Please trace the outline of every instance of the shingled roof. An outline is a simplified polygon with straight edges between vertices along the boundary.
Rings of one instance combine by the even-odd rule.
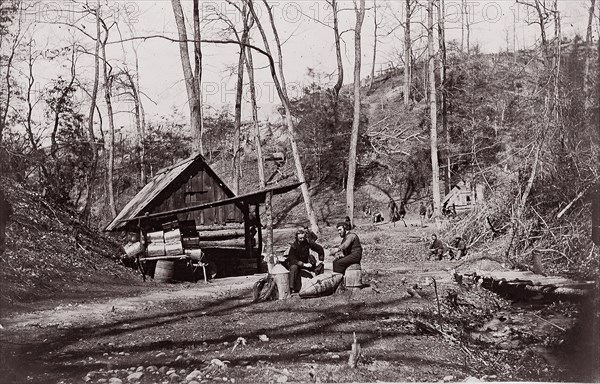
[[[213,179],[217,181],[229,198],[236,196],[231,190],[208,165],[202,155],[198,153],[169,167],[161,169],[148,184],[133,197],[113,220],[105,229],[105,231],[113,231],[123,226],[127,220],[143,214],[159,204],[158,199],[165,198],[159,195],[170,186],[179,182],[181,178],[187,177],[186,170],[195,165],[201,163]]]

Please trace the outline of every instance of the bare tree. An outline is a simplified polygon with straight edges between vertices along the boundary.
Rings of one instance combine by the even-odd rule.
[[[107,162],[106,185],[109,209],[113,219],[117,215],[114,189],[114,163],[115,141],[115,135],[114,114],[112,104],[112,86],[113,80],[112,71],[112,67],[109,68],[108,59],[106,53],[106,46],[109,36],[109,30],[110,28],[103,19],[100,19],[104,31],[104,35],[101,41],[101,45],[103,74],[104,97],[107,110],[108,126],[107,155],[108,153]]]
[[[404,102],[407,106],[409,104],[412,84],[412,52],[411,29],[411,19],[412,13],[414,8],[411,6],[412,0],[405,0],[405,12],[404,35]]]
[[[22,32],[23,15],[24,11],[23,6],[20,1],[16,1],[11,9],[6,9],[6,13],[13,12],[17,13],[17,28],[14,35],[7,58],[5,63],[1,63],[0,70],[5,71],[1,88],[0,105],[0,145],[3,143],[3,133],[6,126],[7,118],[11,103],[12,88],[11,79],[11,73],[15,56],[24,36]],[[4,43],[5,27],[1,24],[0,47]],[[9,15],[6,16],[8,19]]]
[[[91,95],[90,107],[88,117],[88,126],[87,135],[88,143],[92,157],[90,167],[86,179],[86,184],[85,188],[87,191],[82,212],[82,217],[84,221],[88,221],[90,216],[93,193],[93,182],[95,181],[98,159],[98,149],[94,132],[94,115],[96,108],[99,84],[100,68],[100,45],[101,41],[100,0],[97,0],[95,10],[90,10],[95,15],[96,23],[96,29],[94,59],[94,80]]]
[[[378,37],[377,33],[379,25],[377,18],[377,10],[378,6],[377,5],[376,0],[373,0],[374,23],[374,40],[372,60],[369,87],[369,92],[372,88],[375,75],[376,56],[377,52],[377,47]]]
[[[198,76],[200,75],[201,54],[195,48],[196,54],[195,53],[196,71],[192,71],[189,54],[187,33],[184,15],[180,0],[171,0],[179,37],[179,45],[180,55],[187,93],[190,112],[190,120],[193,140],[192,147],[194,151],[202,152],[202,118],[200,89]],[[196,9],[198,0],[194,0],[194,9]],[[195,36],[194,40],[200,43],[200,39]],[[199,34],[199,29],[194,31]],[[194,21],[194,29],[197,25]]]
[[[434,24],[435,0],[429,0],[428,7],[428,51],[429,55],[428,59],[429,63],[429,84],[430,122],[431,126],[430,131],[431,158],[432,172],[432,195],[433,199],[434,217],[440,217],[440,198],[439,175],[437,132],[437,106],[436,87],[435,68],[434,31]]]
[[[451,180],[451,160],[450,158],[451,138],[448,125],[447,106],[447,97],[448,93],[446,87],[447,56],[445,36],[445,28],[444,17],[445,11],[444,4],[444,0],[438,0],[438,25],[439,53],[440,63],[439,67],[440,87],[440,101],[442,120],[442,129],[445,134],[445,140],[446,172],[444,172],[444,188],[445,194],[449,193]]]
[[[595,8],[595,4],[596,0],[590,0],[590,6],[588,14],[588,20],[586,36],[586,45],[585,64],[583,78],[584,108],[586,112],[590,110],[591,106],[590,83],[589,79],[590,57],[593,55],[592,50],[593,50],[592,43],[592,29],[594,12]]]
[[[283,59],[281,49],[281,43],[277,31],[271,9],[265,0],[263,0],[268,12],[269,18],[273,32],[278,53],[279,68],[279,77],[275,71],[271,71],[272,76],[277,92],[285,110],[285,119],[289,134],[290,143],[298,180],[301,184],[301,189],[305,205],[306,212],[313,231],[318,234],[319,230],[316,216],[312,207],[310,195],[305,179],[300,156],[297,145],[295,128],[291,113],[291,104],[287,92],[283,68]],[[249,9],[260,32],[265,48],[266,53],[272,57],[268,39],[263,27],[254,9],[253,0],[248,0]]]
[[[359,5],[354,0],[354,5],[356,17],[354,36],[355,40],[354,45],[355,50],[354,55],[354,108],[352,129],[348,162],[348,175],[346,189],[346,213],[353,223],[354,205],[354,189],[356,173],[357,157],[357,148],[360,123],[361,110],[360,87],[361,48],[361,40],[362,26],[365,14],[365,0],[359,0]]]

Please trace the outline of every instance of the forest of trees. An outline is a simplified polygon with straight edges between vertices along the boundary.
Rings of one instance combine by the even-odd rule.
[[[235,192],[266,188],[265,153],[283,151],[292,162],[296,179],[300,181],[306,217],[315,232],[319,230],[309,186],[322,185],[345,192],[346,214],[353,219],[355,211],[354,192],[360,184],[387,178],[405,202],[417,196],[433,202],[435,219],[441,217],[441,196],[468,174],[474,182],[486,185],[486,204],[450,229],[467,237],[471,245],[494,244],[490,249],[517,265],[537,255],[550,267],[585,275],[598,273],[599,223],[599,207],[600,153],[598,3],[587,1],[586,36],[564,34],[558,0],[516,0],[515,4],[528,11],[527,25],[537,30],[535,44],[524,50],[513,45],[494,53],[483,53],[473,36],[467,1],[460,2],[460,39],[446,39],[445,0],[409,0],[394,2],[356,0],[342,3],[328,0],[328,15],[303,15],[327,27],[337,66],[332,74],[309,67],[310,84],[299,94],[291,95],[285,78],[290,76],[283,47],[288,36],[280,36],[281,21],[267,0],[223,0],[230,11],[203,8],[198,0],[183,6],[179,0],[170,0],[176,34],[139,33],[132,19],[123,18],[123,10],[102,2],[72,2],[71,17],[37,20],[37,1],[3,0],[0,4],[0,169],[3,178],[17,182],[55,202],[71,205],[88,225],[101,229],[158,170],[199,151],[212,163],[227,163],[227,179]],[[150,120],[147,111],[159,102],[147,94],[140,77],[139,51],[155,40],[167,40],[178,46],[185,93],[180,99],[185,108]],[[236,79],[236,100],[232,106],[215,108],[206,104],[202,89],[207,50],[215,46],[234,46],[229,69]],[[260,117],[254,81],[259,71],[268,72],[276,92],[279,121],[266,121]],[[397,56],[388,71],[375,71],[382,36],[398,36],[392,41]],[[352,79],[347,77],[343,60],[353,46]],[[39,68],[60,67],[60,74],[48,79],[41,75]],[[123,112],[131,116],[132,126],[120,126]],[[266,225],[271,225],[270,198],[266,199]],[[374,22],[373,37],[363,32],[366,22]],[[370,65],[369,81],[365,83],[361,68]],[[371,63],[360,61],[370,46]],[[246,163],[253,164],[253,176],[245,175]],[[246,86],[250,97],[242,97]],[[41,79],[48,84],[39,89]]]

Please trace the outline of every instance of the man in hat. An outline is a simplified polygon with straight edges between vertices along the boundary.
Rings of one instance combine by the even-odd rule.
[[[333,272],[344,274],[348,267],[353,264],[359,264],[361,260],[363,250],[358,237],[355,233],[349,232],[350,228],[346,222],[341,222],[336,224],[336,228],[342,240],[340,245],[329,250],[331,254],[334,254],[341,251],[342,255],[335,257],[333,263]]]
[[[301,288],[301,271],[304,270],[318,274],[323,273],[324,267],[323,263],[324,259],[324,251],[323,247],[307,238],[307,234],[304,228],[300,228],[296,231],[295,240],[290,246],[288,253],[286,262],[283,264],[289,269],[289,275],[290,287],[292,292],[299,292]],[[310,252],[311,250],[317,253],[318,257],[318,262]]]
[[[450,249],[451,247],[451,259],[455,258],[459,261],[462,257],[466,256],[467,249],[465,241],[463,240],[461,236],[457,235],[454,242],[454,245],[449,247]],[[454,250],[456,253],[456,255],[454,255]]]

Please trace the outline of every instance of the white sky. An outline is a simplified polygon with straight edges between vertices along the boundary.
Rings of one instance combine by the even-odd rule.
[[[310,19],[315,18],[331,26],[331,12],[326,2],[321,0],[284,1],[271,2],[281,39],[285,42],[283,48],[285,74],[291,98],[299,95],[303,86],[311,82],[307,69],[313,67],[321,81],[333,83],[333,78],[327,75],[335,75],[336,62],[332,29]],[[111,65],[134,67],[133,45],[137,46],[139,62],[141,88],[149,98],[144,100],[145,109],[150,119],[169,114],[176,108],[183,113],[183,118],[187,119],[187,99],[177,44],[161,39],[112,44],[107,48]],[[467,1],[471,25],[471,45],[479,44],[481,50],[485,52],[512,49],[514,36],[517,49],[532,47],[539,35],[539,26],[527,26],[528,8],[510,0],[490,1]],[[107,13],[112,12],[124,37],[158,35],[177,38],[172,8],[169,0],[145,1],[103,1]],[[35,36],[36,48],[64,46],[70,41],[78,40],[91,49],[94,43],[73,28],[51,23],[58,21],[71,21],[79,19],[80,6],[66,0],[35,2],[29,0],[33,8],[28,11],[27,17]],[[234,45],[222,46],[203,44],[204,71],[203,80],[204,96],[210,111],[226,105],[233,106],[235,99],[235,74],[232,70],[237,64],[239,49]],[[402,51],[403,32],[396,20],[403,20],[403,0],[378,0],[379,37],[376,70],[385,69],[391,64],[399,65],[398,52]],[[585,37],[589,0],[558,0],[561,14],[563,36],[572,36],[577,33]],[[279,102],[267,68],[257,70],[256,74],[261,117],[269,116]],[[373,50],[373,1],[367,1],[367,12],[363,27],[361,77],[367,77],[370,72]],[[39,60],[34,69],[36,76],[36,88],[40,89],[48,85],[59,73],[68,76],[68,62],[59,67],[56,61]],[[447,40],[461,40],[460,17],[460,0],[445,0]],[[345,83],[351,83],[354,57],[353,30],[343,34],[344,46]],[[216,8],[240,24],[241,20],[233,7],[222,0],[200,0],[203,16]],[[349,30],[354,27],[353,1],[339,1],[339,8],[346,9],[340,13],[340,30]],[[93,73],[91,57],[81,57],[79,61],[79,72],[91,80]],[[419,8],[412,29],[414,39],[422,33],[421,21],[426,21],[426,10]],[[216,38],[216,25],[204,23],[203,38]],[[182,0],[190,37],[191,1]],[[88,18],[76,23],[90,33],[94,33],[94,22]],[[133,125],[133,115],[121,113],[118,125]],[[254,57],[256,67],[264,67],[268,63],[257,53]],[[260,36],[256,30],[252,35],[254,45],[263,46]],[[121,111],[132,107],[128,102],[120,102],[116,108]],[[110,42],[120,38],[116,29],[112,27]],[[263,26],[270,30],[264,9]],[[246,105],[244,119],[249,119],[250,115]],[[553,36],[553,27],[548,25],[548,35]],[[597,18],[593,35],[598,36]],[[85,104],[86,95],[80,95]],[[21,62],[22,71],[27,70]]]

